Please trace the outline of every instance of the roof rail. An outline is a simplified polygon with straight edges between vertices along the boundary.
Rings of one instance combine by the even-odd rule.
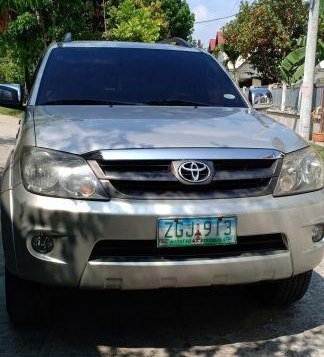
[[[180,46],[191,48],[193,47],[189,42],[181,38],[177,37],[173,37],[168,39],[166,39],[159,42],[163,44],[168,44]]]
[[[70,32],[66,33],[64,37],[63,42],[64,43],[72,42],[72,34],[73,33]]]

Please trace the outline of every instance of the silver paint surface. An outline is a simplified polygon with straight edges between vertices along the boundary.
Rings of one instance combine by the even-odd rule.
[[[311,239],[312,225],[324,222],[324,191],[279,198],[271,196],[197,201],[169,200],[113,200],[105,202],[55,198],[37,195],[26,191],[21,182],[19,159],[24,146],[37,146],[81,155],[98,150],[109,158],[109,152],[138,154],[138,160],[149,153],[152,159],[171,151],[175,154],[188,155],[187,159],[199,159],[191,156],[198,152],[202,159],[218,149],[222,154],[242,151],[242,155],[272,156],[286,154],[309,145],[291,130],[254,110],[247,104],[247,108],[124,106],[35,106],[38,88],[50,51],[60,45],[54,43],[46,53],[35,82],[25,117],[21,123],[17,144],[5,170],[1,194],[6,263],[10,271],[26,279],[52,285],[105,288],[108,280],[121,281],[121,288],[129,289],[166,287],[164,285],[192,286],[242,283],[287,277],[311,269],[320,263],[323,255],[324,243],[314,244]],[[204,265],[187,263],[186,272],[176,264],[166,267],[156,261],[153,274],[150,267],[140,266],[125,267],[116,265],[112,271],[104,264],[89,264],[89,258],[94,244],[102,239],[135,240],[156,240],[156,222],[158,218],[169,216],[205,216],[205,214],[219,216],[230,214],[238,218],[238,235],[253,235],[275,233],[285,233],[289,247],[289,253],[277,256],[275,251],[264,265],[265,257],[261,255],[245,257],[244,274],[239,274],[241,266],[240,258],[226,261],[227,278],[223,276],[224,266],[220,259],[208,263],[208,274],[204,275]],[[49,255],[40,257],[30,253],[28,239],[34,230],[54,232],[58,237],[55,242],[55,248]],[[75,42],[62,47],[126,47],[189,51],[199,50],[171,46],[101,42],[97,43]]]
[[[306,142],[291,130],[268,117],[260,114],[250,109],[238,108],[218,108],[214,107],[204,108],[180,107],[124,106],[111,107],[107,106],[37,106],[34,110],[36,145],[42,147],[79,154],[83,154],[91,151],[109,149],[162,148],[260,148],[274,149],[286,153],[300,149],[307,146]]]

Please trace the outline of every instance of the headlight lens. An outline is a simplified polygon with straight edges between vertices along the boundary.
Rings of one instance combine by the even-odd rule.
[[[108,197],[102,186],[86,161],[78,156],[34,147],[24,147],[21,163],[22,178],[25,188],[31,192],[50,196],[66,198],[78,198],[99,200],[103,199],[107,200]]]
[[[310,147],[303,149],[286,155],[283,161],[283,165],[281,171],[274,194],[274,196],[281,196],[313,191],[323,188],[324,180],[324,166],[318,154]]]

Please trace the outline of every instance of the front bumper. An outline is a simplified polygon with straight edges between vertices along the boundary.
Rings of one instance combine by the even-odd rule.
[[[25,279],[36,281],[44,284],[88,288],[101,288],[144,289],[150,288],[202,286],[218,284],[237,284],[284,278],[312,269],[321,262],[324,250],[324,242],[313,243],[311,236],[313,224],[324,223],[324,190],[306,194],[277,198],[270,196],[243,198],[193,201],[171,200],[167,201],[149,200],[113,200],[109,202],[101,202],[51,198],[30,193],[20,184],[1,194],[3,239],[7,267],[12,272]],[[92,249],[98,240],[156,240],[156,218],[174,216],[224,216],[229,215],[238,217],[238,236],[245,236],[280,233],[287,237],[288,251],[274,251],[270,254],[246,254],[239,257],[177,261],[133,261],[89,260]],[[56,233],[54,250],[49,255],[41,255],[33,252],[28,241],[31,233],[36,230]]]

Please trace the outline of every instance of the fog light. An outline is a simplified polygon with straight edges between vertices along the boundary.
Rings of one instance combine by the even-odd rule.
[[[38,253],[45,254],[47,254],[53,250],[54,244],[53,238],[43,233],[38,233],[31,237],[31,245],[34,250]]]
[[[324,224],[318,224],[313,227],[312,238],[313,242],[317,242],[321,241],[324,237]]]

